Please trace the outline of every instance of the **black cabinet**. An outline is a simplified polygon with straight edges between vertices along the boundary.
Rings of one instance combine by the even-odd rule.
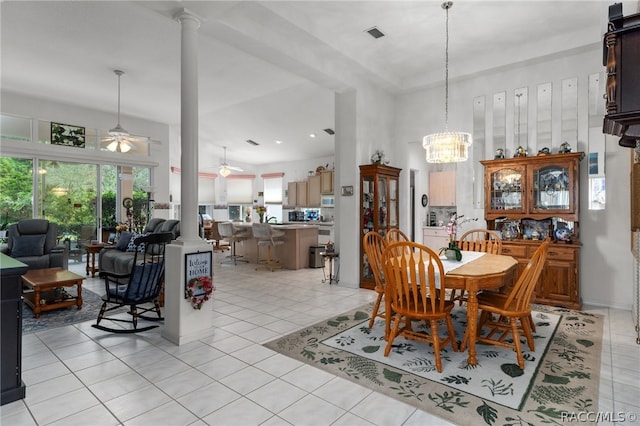
[[[0,383],[0,406],[5,404],[24,398],[26,388],[22,380],[22,311],[21,288],[21,276],[26,273],[28,268],[25,264],[0,253],[0,316],[1,320],[0,327],[1,364]]]
[[[606,68],[607,75],[606,94],[606,114],[604,118],[603,133],[621,136],[619,144],[626,147],[635,148],[637,138],[640,138],[640,81],[638,77],[640,73],[640,13],[623,17],[622,3],[617,3],[609,7],[609,17],[608,32],[604,35],[603,64]]]

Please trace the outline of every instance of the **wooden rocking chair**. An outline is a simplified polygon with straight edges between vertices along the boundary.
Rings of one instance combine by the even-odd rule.
[[[159,326],[155,324],[138,328],[138,320],[159,321],[163,320],[160,309],[159,297],[163,287],[165,267],[164,256],[166,244],[173,239],[173,233],[158,233],[136,238],[134,242],[136,249],[132,262],[130,272],[126,274],[118,274],[104,271],[100,273],[100,277],[105,279],[105,293],[102,298],[103,302],[96,323],[91,326],[102,330],[117,333],[133,333],[149,330]],[[116,316],[106,318],[104,314],[124,306],[129,306],[130,319]],[[102,320],[131,323],[133,328],[111,328],[100,324]],[[144,316],[148,312],[153,312],[158,316]]]

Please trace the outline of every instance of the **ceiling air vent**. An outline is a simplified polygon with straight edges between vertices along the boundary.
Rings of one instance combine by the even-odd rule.
[[[334,135],[335,133],[335,131],[334,130],[330,128],[327,128],[323,130],[325,131],[325,132],[330,135]]]
[[[376,27],[372,27],[372,28],[365,30],[368,33],[373,37],[377,39],[382,37],[386,35],[382,32]]]
[[[253,145],[253,146],[257,146],[260,144],[250,139],[249,139],[245,141],[248,142],[246,143]]]

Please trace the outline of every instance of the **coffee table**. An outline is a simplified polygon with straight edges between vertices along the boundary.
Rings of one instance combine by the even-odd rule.
[[[23,290],[22,295],[26,304],[32,308],[36,319],[39,318],[41,312],[76,305],[79,311],[82,306],[82,285],[84,278],[82,276],[61,268],[33,269],[22,276]],[[63,288],[77,286],[77,296],[71,295]]]

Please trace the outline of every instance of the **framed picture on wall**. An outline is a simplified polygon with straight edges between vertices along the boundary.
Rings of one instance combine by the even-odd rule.
[[[81,148],[85,148],[85,128],[66,124],[51,122],[51,139],[50,141],[52,145],[61,145]]]

